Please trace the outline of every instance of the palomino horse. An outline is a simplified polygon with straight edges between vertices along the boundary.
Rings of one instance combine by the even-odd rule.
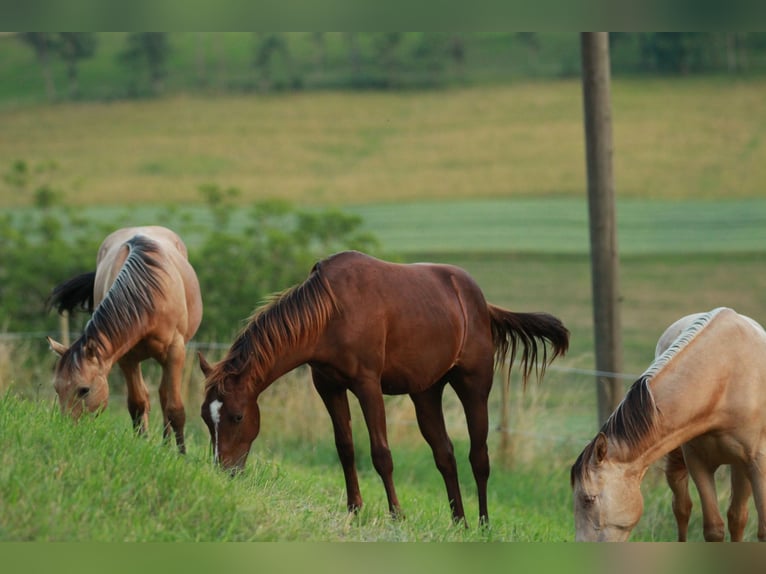
[[[739,472],[735,475],[734,498],[746,500],[749,490],[741,484],[746,477],[751,484],[759,519],[758,538],[766,541],[766,356],[766,331],[752,320],[726,308],[719,308],[693,319],[674,341],[633,385],[621,403],[596,436],[585,448],[571,469],[577,541],[625,541],[640,518],[644,506],[639,485],[651,464],[680,447],[693,455],[686,459],[704,504],[716,500],[713,472],[718,464],[729,464]],[[705,539],[723,539],[723,525],[715,531],[706,524]]]
[[[216,460],[227,468],[242,468],[260,427],[258,396],[280,376],[302,364],[309,363],[314,383],[332,419],[338,455],[345,475],[349,512],[363,506],[356,474],[347,390],[358,398],[368,428],[373,463],[384,484],[390,512],[395,516],[401,512],[392,477],[393,465],[387,439],[383,394],[409,394],[414,404],[420,430],[433,451],[434,460],[444,479],[454,521],[465,521],[452,443],[447,433],[442,410],[442,393],[449,382],[464,407],[470,439],[470,460],[477,486],[480,522],[488,521],[486,490],[489,473],[487,400],[493,380],[494,359],[503,360],[509,352],[511,361],[521,345],[521,367],[525,381],[534,369],[542,346],[540,376],[548,360],[547,342],[552,348],[551,360],[567,350],[569,333],[559,320],[546,313],[514,313],[487,303],[477,283],[462,269],[448,265],[388,263],[358,252],[342,252],[317,263],[305,282],[288,290],[257,311],[233,343],[225,358],[212,368],[200,355],[200,363],[207,380],[201,414],[209,429]]]
[[[694,439],[670,452],[665,458],[665,476],[673,494],[672,506],[677,524],[679,541],[686,541],[692,504],[688,489],[688,477],[690,472],[700,495],[703,517],[704,538],[709,541],[721,541],[724,537],[724,525],[719,511],[714,478],[715,472],[720,465],[725,464],[732,459],[723,454],[727,450],[717,443],[717,436],[708,434]],[[745,467],[740,463],[733,463],[731,467],[731,497],[727,516],[731,540],[740,542],[743,538],[748,516],[747,503],[751,493],[751,486]],[[655,351],[655,358],[659,357],[689,325],[701,318],[704,314],[699,313],[686,316],[673,323],[659,338]],[[762,329],[760,325],[745,315],[741,316],[752,322],[757,329]]]
[[[185,453],[184,438],[185,413],[180,391],[186,343],[196,332],[202,318],[202,304],[199,285],[183,242],[173,231],[160,226],[121,228],[109,235],[102,243],[98,252],[96,271],[78,276],[56,287],[49,300],[60,311],[96,307],[82,334],[69,348],[49,338],[50,347],[60,356],[55,372],[54,384],[62,410],[77,419],[85,410],[93,412],[106,407],[109,393],[107,375],[116,360],[126,380],[128,409],[137,430],[145,433],[148,424],[149,394],[141,373],[140,362],[152,357],[163,367],[159,392],[164,421],[165,438],[173,430],[179,451]]]

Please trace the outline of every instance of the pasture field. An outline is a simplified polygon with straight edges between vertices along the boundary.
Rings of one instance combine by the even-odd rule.
[[[57,161],[68,202],[94,217],[129,224],[161,218],[167,204],[195,204],[195,187],[208,181],[241,189],[241,205],[266,197],[282,197],[305,205],[342,206],[362,216],[385,250],[404,260],[444,261],[463,266],[477,279],[490,301],[517,310],[546,310],[562,318],[573,334],[570,353],[550,368],[544,381],[521,391],[512,379],[510,429],[500,429],[499,376],[491,400],[490,531],[477,530],[474,488],[467,457],[467,439],[461,410],[450,392],[444,397],[449,429],[454,439],[470,528],[452,528],[442,481],[418,429],[407,397],[386,400],[396,482],[407,520],[394,523],[386,517],[384,489],[370,463],[366,429],[352,400],[358,463],[366,507],[358,517],[349,520],[344,511],[345,493],[328,417],[301,368],[262,395],[263,428],[245,472],[233,481],[211,467],[207,433],[199,417],[201,375],[190,357],[185,378],[189,454],[181,459],[160,443],[155,367],[145,368],[153,395],[152,432],[148,440],[132,438],[120,377],[112,377],[113,400],[104,416],[74,426],[57,415],[49,376],[53,360],[39,361],[42,339],[0,340],[0,540],[215,541],[219,540],[386,541],[564,541],[573,539],[569,467],[596,430],[591,301],[579,83],[563,82],[412,94],[300,94],[279,98],[172,99],[144,102],[3,108],[0,114],[6,136],[0,140],[0,158]],[[685,81],[615,82],[615,157],[619,207],[625,387],[651,363],[655,341],[666,326],[682,315],[723,305],[766,321],[766,256],[763,143],[759,139],[766,117],[760,98],[764,84]],[[668,490],[659,469],[652,469],[645,480],[645,513],[631,540],[674,540],[675,532]],[[11,212],[27,208],[29,199],[0,184],[0,207]],[[702,539],[697,494],[689,538]],[[218,359],[224,350],[197,340],[209,359]],[[720,501],[726,501],[725,473],[721,473]],[[755,539],[751,520],[746,539]]]
[[[7,163],[19,158],[30,162],[54,160],[61,166],[57,177],[71,192],[68,200],[77,205],[107,204],[194,203],[198,185],[211,182],[240,189],[242,203],[273,196],[303,204],[334,205],[456,198],[582,197],[585,187],[581,86],[576,80],[467,89],[412,93],[316,93],[279,96],[202,98],[180,96],[152,101],[22,106],[0,109],[4,137],[0,141],[0,157]],[[762,104],[765,81],[682,80],[616,81],[613,86],[613,103],[616,185],[620,197],[678,199],[761,197],[766,173],[762,135],[766,121],[766,108]],[[18,206],[30,202],[6,186],[0,186],[0,206]]]

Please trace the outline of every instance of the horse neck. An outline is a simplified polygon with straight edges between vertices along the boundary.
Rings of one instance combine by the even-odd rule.
[[[132,335],[123,340],[115,341],[105,338],[101,339],[103,347],[98,351],[97,356],[99,362],[109,370],[113,364],[127,353],[141,340],[142,335]]]
[[[655,375],[650,384],[657,410],[655,426],[646,440],[641,441],[641,446],[636,449],[620,448],[621,453],[620,458],[643,470],[664,456],[669,452],[697,436],[710,430],[716,423],[714,411],[714,404],[719,395],[707,386],[717,384],[717,378],[711,375],[711,365],[705,365],[704,361],[696,364],[671,364]]]
[[[250,376],[254,383],[256,395],[258,395],[270,386],[281,377],[299,366],[304,364],[311,360],[313,352],[313,346],[305,344],[295,345],[285,348],[280,348],[279,353],[274,356],[271,361],[265,362],[261,362],[253,361],[250,366]]]

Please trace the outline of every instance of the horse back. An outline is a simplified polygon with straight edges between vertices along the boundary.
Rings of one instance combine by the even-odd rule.
[[[407,392],[418,390],[412,385],[431,384],[442,376],[459,361],[467,344],[481,345],[484,355],[482,359],[491,362],[494,350],[491,341],[491,330],[486,302],[478,286],[464,270],[454,266],[437,264],[400,264],[387,262],[356,252],[342,252],[319,263],[321,272],[335,296],[341,311],[324,332],[322,345],[325,355],[340,355],[338,348],[358,366],[380,371],[385,392],[398,393],[395,381],[407,381]],[[332,360],[345,362],[344,357],[333,356]]]
[[[201,292],[196,274],[188,259],[188,251],[182,239],[172,230],[159,226],[125,227],[115,231],[105,238],[98,251],[94,287],[94,302],[97,306],[106,296],[121,270],[130,252],[130,240],[138,236],[147,238],[158,247],[152,256],[156,261],[159,271],[157,275],[161,284],[161,296],[166,303],[161,307],[167,310],[167,315],[174,317],[173,328],[180,330],[187,341],[195,334],[201,322],[202,314],[202,305]]]

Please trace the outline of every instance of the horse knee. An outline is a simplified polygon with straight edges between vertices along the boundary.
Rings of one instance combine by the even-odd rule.
[[[371,453],[373,465],[379,475],[384,476],[391,475],[393,472],[393,462],[391,453],[389,448],[385,446],[374,447]]]
[[[165,415],[170,424],[175,428],[179,428],[184,426],[186,417],[185,414],[185,409],[183,405],[177,405],[179,406],[167,407],[165,410]]]
[[[488,451],[486,444],[480,447],[472,448],[469,454],[469,460],[471,464],[473,472],[476,478],[488,479],[490,472],[490,467]]]

